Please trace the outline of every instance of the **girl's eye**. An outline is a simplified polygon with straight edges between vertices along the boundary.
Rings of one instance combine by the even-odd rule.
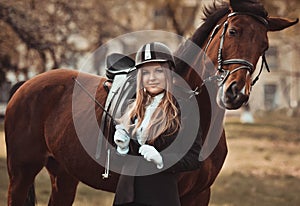
[[[157,69],[156,68],[156,72],[161,73],[163,73],[163,69],[161,68]]]
[[[148,71],[144,71],[143,70],[142,75],[146,75],[150,73]]]

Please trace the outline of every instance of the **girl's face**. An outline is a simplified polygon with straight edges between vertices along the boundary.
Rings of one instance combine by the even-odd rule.
[[[162,92],[166,89],[166,80],[164,70],[160,63],[152,62],[154,63],[147,63],[140,68],[142,73],[142,80],[143,86],[149,94],[154,96]]]

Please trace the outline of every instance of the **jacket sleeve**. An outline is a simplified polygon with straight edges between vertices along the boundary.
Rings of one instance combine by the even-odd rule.
[[[171,173],[175,173],[194,170],[201,168],[202,163],[199,159],[199,155],[202,147],[201,132],[199,134],[190,147],[188,147],[182,142],[187,140],[189,137],[175,134],[171,137],[162,138],[158,138],[155,142],[153,146],[159,151],[163,159],[164,168],[163,172]],[[131,139],[130,144],[129,154],[134,155],[140,155],[138,152],[140,145],[136,140]],[[179,138],[179,141],[175,142],[175,138]],[[173,148],[169,148],[171,145]]]
[[[193,143],[189,150],[184,154],[181,152],[176,152],[176,151],[168,153],[161,153],[163,160],[165,166],[169,168],[163,171],[168,172],[174,173],[188,171],[199,169],[202,165],[202,163],[199,159],[199,155],[201,150],[201,135],[197,137],[197,138]]]
[[[158,148],[163,159],[164,167],[166,168],[165,172],[170,172],[174,173],[195,170],[201,168],[202,164],[199,157],[202,146],[202,130],[200,124],[200,114],[194,112],[188,104],[186,104],[185,107],[181,108],[181,115],[183,115],[181,119],[181,128],[175,136],[169,139],[167,138],[161,138],[160,141],[168,141],[166,142],[161,142],[157,144]],[[159,145],[169,145],[166,147],[160,148]]]

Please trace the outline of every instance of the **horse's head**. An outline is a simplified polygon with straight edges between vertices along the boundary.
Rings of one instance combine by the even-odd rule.
[[[262,57],[262,65],[266,63],[264,54],[268,47],[268,40],[267,33],[270,31],[276,31],[284,29],[297,23],[298,19],[295,21],[291,21],[286,19],[269,17],[267,13],[261,4],[252,0],[247,0],[243,1],[239,0],[231,0],[229,9],[225,16],[220,19],[210,35],[211,39],[207,40],[206,44],[204,44],[205,51],[217,68],[216,78],[217,77],[219,89],[218,90],[217,101],[220,106],[227,109],[237,109],[247,102],[250,94],[251,88],[255,82],[252,77],[256,67],[256,65],[260,57]]]

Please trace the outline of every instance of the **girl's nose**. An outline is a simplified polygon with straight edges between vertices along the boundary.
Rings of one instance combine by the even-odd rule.
[[[155,80],[156,78],[155,74],[156,73],[152,72],[151,71],[149,80]]]

